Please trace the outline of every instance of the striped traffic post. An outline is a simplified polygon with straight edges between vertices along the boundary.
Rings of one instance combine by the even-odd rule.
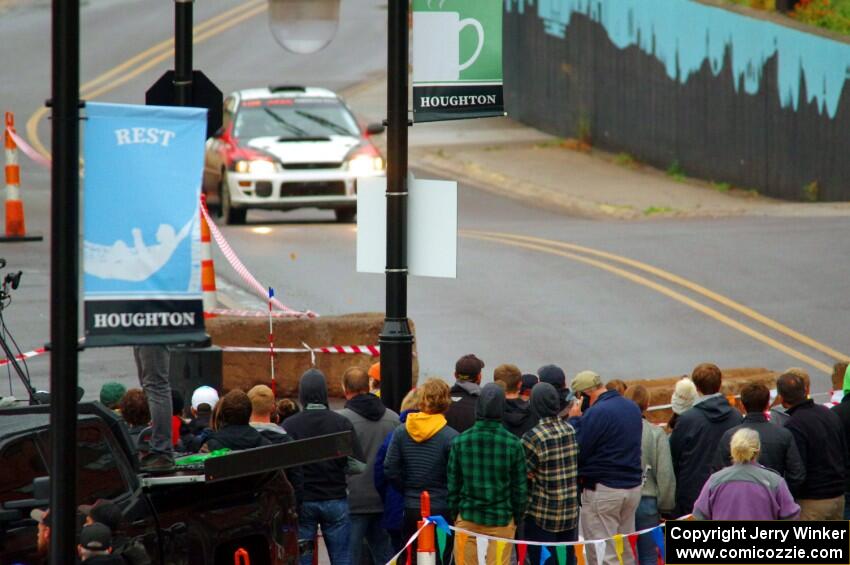
[[[203,294],[203,308],[205,317],[214,317],[213,311],[217,308],[217,299],[215,273],[214,265],[212,257],[211,232],[204,215],[203,210],[206,206],[206,197],[203,193],[201,196],[201,204],[202,208],[201,215],[201,282]]]
[[[23,202],[20,193],[20,169],[18,161],[18,148],[12,136],[14,129],[14,114],[6,111],[5,116],[4,144],[5,148],[5,179],[6,189],[5,212],[5,229],[4,236],[0,236],[0,241],[36,241],[44,239],[39,235],[27,235],[25,225]]]
[[[435,527],[433,523],[426,522],[431,513],[430,496],[427,491],[422,491],[420,498],[421,514],[422,520],[418,521],[417,528],[421,530],[417,542],[417,565],[436,565]]]

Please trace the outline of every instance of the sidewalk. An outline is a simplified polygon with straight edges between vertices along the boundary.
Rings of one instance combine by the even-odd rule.
[[[674,177],[663,172],[634,162],[626,155],[615,156],[592,148],[582,151],[574,140],[563,140],[506,118],[485,119],[417,124],[409,130],[409,161],[412,168],[467,183],[488,191],[546,208],[557,208],[576,215],[595,218],[640,219],[663,217],[715,217],[736,215],[757,216],[850,216],[850,203],[803,203],[778,201],[747,191],[688,178]],[[382,74],[341,92],[358,116],[368,121],[379,121],[385,117],[386,97],[386,78]],[[384,146],[386,137],[376,137],[376,143]]]

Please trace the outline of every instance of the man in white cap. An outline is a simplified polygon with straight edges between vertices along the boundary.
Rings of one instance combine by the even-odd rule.
[[[212,412],[219,400],[219,393],[212,387],[204,385],[196,388],[191,397],[191,406],[192,418],[188,425],[189,430],[191,435],[189,441],[185,443],[184,447],[191,452],[197,452],[205,440],[210,428],[210,423]]]
[[[575,428],[579,445],[578,472],[581,491],[581,508],[579,526],[584,539],[610,539],[617,534],[627,534],[635,531],[635,513],[640,501],[642,481],[641,452],[642,416],[636,404],[624,398],[615,390],[606,390],[598,373],[582,370],[572,381],[571,388],[579,402],[574,402],[569,412],[571,425]],[[612,541],[606,544],[604,563],[608,565],[620,564]],[[622,554],[626,563],[632,563],[631,553],[627,551]],[[588,560],[593,563],[596,549],[588,548],[593,555]],[[585,398],[588,406],[582,413],[581,403]]]

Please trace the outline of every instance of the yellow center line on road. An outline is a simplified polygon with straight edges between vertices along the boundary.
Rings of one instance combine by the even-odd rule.
[[[80,89],[80,97],[88,100],[104,94],[128,82],[142,73],[172,57],[173,53],[174,37],[159,43],[137,54],[82,85]],[[193,44],[198,44],[265,11],[267,7],[265,0],[250,0],[210,18],[194,26]],[[44,156],[49,157],[50,153],[41,141],[38,134],[38,124],[49,112],[48,108],[42,107],[32,114],[26,124],[27,136],[32,146]],[[105,82],[102,86],[94,88]]]
[[[754,339],[827,374],[832,375],[832,367],[813,358],[725,315],[720,312],[670,288],[642,276],[599,260],[538,243],[520,241],[500,234],[477,232],[462,230],[461,235],[474,239],[522,248],[562,257],[598,268],[655,291],[689,307]]]
[[[714,301],[820,352],[825,354],[837,361],[848,361],[849,356],[796,331],[789,327],[729,298],[687,279],[648,264],[619,255],[579,245],[553,240],[515,234],[470,230],[462,230],[462,235],[483,235],[541,244],[591,255],[633,267],[680,286]]]

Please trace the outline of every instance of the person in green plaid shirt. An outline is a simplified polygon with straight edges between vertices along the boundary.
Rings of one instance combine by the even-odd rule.
[[[490,383],[482,388],[476,407],[476,421],[474,426],[453,440],[448,462],[448,500],[451,511],[457,518],[455,524],[458,528],[481,534],[504,538],[514,538],[517,525],[524,516],[527,492],[525,455],[520,440],[505,429],[501,422],[505,403],[505,392],[498,384]],[[476,540],[473,536],[456,535],[455,540],[455,561],[469,564],[478,562]],[[486,556],[486,565],[509,565],[511,551],[502,550],[501,562],[497,564],[497,544],[490,544]]]
[[[525,452],[530,486],[529,501],[524,524],[524,540],[542,542],[565,542],[577,540],[578,503],[577,499],[578,447],[575,431],[570,424],[558,416],[560,409],[560,397],[558,391],[549,383],[539,383],[533,387],[531,395],[531,409],[540,419],[538,424],[523,435],[522,442]],[[530,563],[535,564],[540,563],[540,546],[528,545]],[[567,548],[567,565],[571,565],[576,561],[572,547]],[[558,562],[554,553],[546,565],[553,565]]]

